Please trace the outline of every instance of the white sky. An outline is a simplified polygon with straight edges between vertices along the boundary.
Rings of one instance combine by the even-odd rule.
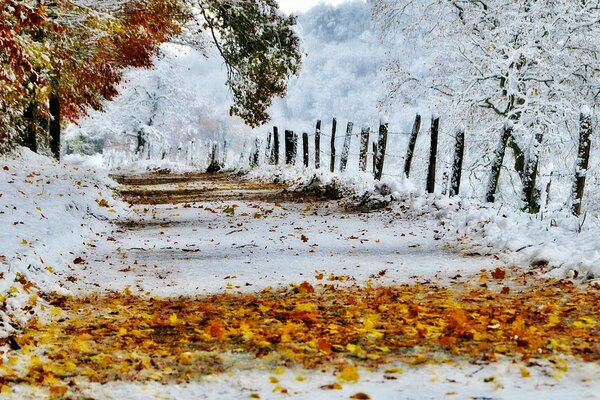
[[[344,2],[349,0],[279,0],[280,5],[282,10],[287,13],[298,12],[303,12],[316,5],[320,3],[326,3],[336,5]]]

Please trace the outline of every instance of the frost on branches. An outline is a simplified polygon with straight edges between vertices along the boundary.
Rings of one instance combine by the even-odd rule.
[[[409,1],[374,0],[374,13],[384,40],[394,48],[410,49],[409,53],[397,54],[391,49],[387,72],[391,103],[412,102],[419,98],[428,99],[437,111],[445,114],[447,126],[465,124],[471,143],[469,166],[477,181],[485,181],[483,170],[488,171],[504,127],[508,122],[513,127],[509,144],[515,171],[520,179],[523,201],[528,196],[540,197],[534,177],[539,164],[545,173],[572,173],[575,157],[574,150],[579,130],[579,114],[582,106],[598,108],[600,92],[600,2],[592,1],[491,0],[487,1],[451,0]]]

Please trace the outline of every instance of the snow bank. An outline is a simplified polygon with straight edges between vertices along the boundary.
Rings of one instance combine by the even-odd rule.
[[[112,192],[108,187],[113,184],[106,176],[99,176],[97,172],[82,167],[62,165],[21,147],[12,154],[0,157],[0,246],[0,338],[6,338],[29,319],[43,304],[39,297],[41,293],[64,292],[58,282],[58,274],[67,271],[69,267],[85,261],[76,259],[95,233],[107,228],[110,221],[118,217],[124,210],[124,204],[112,197]]]
[[[596,239],[600,233],[600,218],[591,215],[582,220],[572,216],[567,209],[555,211],[549,214],[532,215],[497,204],[487,204],[474,200],[437,195],[426,195],[408,179],[388,176],[378,183],[370,173],[332,173],[322,170],[306,170],[294,167],[271,166],[265,165],[246,173],[247,178],[292,183],[294,190],[304,190],[315,183],[322,186],[335,185],[344,196],[344,201],[351,202],[363,201],[367,198],[374,200],[370,203],[379,204],[376,198],[387,197],[390,202],[406,205],[401,212],[413,214],[415,218],[426,215],[438,219],[444,241],[461,253],[500,256],[504,261],[524,268],[538,268],[549,277],[577,279],[583,281],[600,280],[600,242]]]

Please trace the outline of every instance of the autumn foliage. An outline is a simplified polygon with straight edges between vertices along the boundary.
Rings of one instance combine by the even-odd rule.
[[[525,365],[536,365],[535,359],[547,359],[562,369],[569,357],[596,362],[600,360],[599,333],[600,296],[596,288],[585,289],[564,281],[536,281],[532,288],[527,275],[509,281],[496,270],[491,277],[484,270],[479,280],[458,282],[448,286],[429,283],[388,286],[356,286],[350,276],[315,276],[322,283],[315,285],[306,282],[286,288],[264,290],[257,293],[233,293],[236,288],[228,284],[230,293],[193,298],[176,298],[164,299],[136,296],[128,289],[123,293],[85,298],[55,298],[49,311],[54,320],[48,323],[34,322],[16,342],[23,355],[2,366],[0,381],[7,386],[18,382],[42,384],[58,390],[75,377],[84,377],[94,382],[131,381],[185,382],[249,363],[255,366],[259,359],[272,366],[338,370],[337,377],[341,383],[357,381],[359,377],[356,367],[382,367],[392,375],[402,370],[391,366],[450,362],[457,359],[487,362],[503,357],[525,361]]]
[[[234,94],[232,111],[252,126],[268,121],[267,110],[273,96],[284,96],[289,76],[297,72],[300,64],[299,42],[292,29],[296,19],[279,14],[277,3],[271,0],[256,0],[234,3],[217,0],[120,0],[97,2],[77,0],[42,1],[0,0],[0,108],[0,151],[9,147],[20,137],[26,138],[21,142],[36,150],[36,139],[50,135],[52,151],[58,156],[60,137],[60,123],[77,121],[89,108],[101,109],[103,102],[115,97],[125,69],[129,67],[150,67],[159,45],[176,37],[184,30],[194,43],[211,41],[219,48],[230,73],[228,83]]]

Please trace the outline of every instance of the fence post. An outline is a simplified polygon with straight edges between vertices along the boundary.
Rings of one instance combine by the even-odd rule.
[[[408,148],[405,162],[404,171],[407,178],[410,177],[410,172],[418,135],[420,131],[421,125],[421,115],[417,114],[412,128],[409,140]]]
[[[292,138],[293,136],[292,145],[292,162],[291,164],[295,166],[298,154],[298,134],[292,131]]]
[[[359,169],[365,173],[367,168],[368,154],[368,147],[370,135],[370,128],[362,128],[361,135],[361,145],[359,165]]]
[[[271,132],[268,132],[267,136],[267,140],[265,150],[265,162],[269,162],[272,144],[272,136]]]
[[[273,145],[271,157],[271,164],[275,165],[279,165],[279,157],[280,145],[279,132],[277,127],[273,127]]]
[[[286,165],[293,165],[294,161],[295,161],[294,152],[294,134],[293,132],[289,130],[285,130],[284,134],[285,148],[285,161]]]
[[[436,116],[432,117],[431,134],[431,141],[429,163],[428,173],[427,180],[427,193],[435,193],[435,182],[436,172],[437,154],[439,131],[439,126],[440,118]]]
[[[353,122],[349,122],[347,126],[347,129],[344,141],[344,144],[341,157],[340,164],[340,172],[344,172],[346,170],[349,154],[351,141],[351,137],[353,129]]]
[[[490,203],[494,203],[499,180],[507,145],[511,135],[512,135],[512,125],[507,123],[504,127],[501,140],[499,145],[495,153],[495,157],[491,169],[491,174],[490,179],[487,190],[486,197],[486,202]]]
[[[372,167],[374,177],[376,175],[377,165],[378,147],[376,142],[373,142],[372,145]]]
[[[460,193],[460,189],[464,156],[465,142],[465,132],[464,128],[460,128],[456,134],[455,155],[454,159],[452,176],[451,180],[450,195],[451,197],[456,196]]]
[[[309,138],[308,133],[304,132],[303,135],[303,154],[304,168],[308,168],[309,164]]]
[[[316,124],[315,139],[315,168],[320,170],[321,166],[321,120],[318,120]]]
[[[575,175],[576,178],[573,190],[573,207],[572,211],[575,216],[580,216],[582,211],[582,203],[584,192],[587,172],[589,165],[589,161],[591,148],[592,120],[591,110],[588,108],[584,108],[580,115],[580,133],[577,165]]]
[[[335,117],[333,120],[332,126],[331,143],[331,147],[330,152],[331,150],[330,161],[330,172],[333,173],[335,172],[335,159],[336,155],[335,144],[335,139],[337,127],[337,121]]]
[[[378,151],[376,159],[376,165],[375,180],[381,180],[383,175],[384,164],[386,152],[388,132],[389,126],[387,123],[381,123],[379,130],[378,146]]]

